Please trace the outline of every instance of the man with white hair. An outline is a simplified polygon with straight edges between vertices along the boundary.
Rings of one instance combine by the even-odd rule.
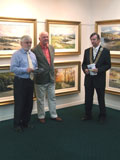
[[[46,32],[41,32],[39,36],[40,43],[32,49],[36,56],[38,65],[38,69],[43,70],[43,72],[41,72],[35,76],[35,87],[37,99],[37,100],[38,118],[41,123],[45,123],[45,118],[44,101],[44,97],[46,92],[47,92],[48,100],[48,105],[50,113],[50,115],[51,119],[56,121],[60,122],[63,120],[57,115],[56,110],[56,103],[55,92],[54,75],[54,49],[51,45],[47,44],[49,43],[48,37],[48,33]]]
[[[14,126],[15,130],[19,132],[23,131],[24,128],[28,128],[29,125],[27,124],[29,123],[32,110],[33,106],[33,93],[34,85],[32,72],[36,69],[37,65],[37,63],[35,55],[30,50],[32,42],[32,40],[30,36],[26,35],[24,35],[20,40],[21,49],[20,49],[14,53],[11,59],[11,63],[10,70],[11,72],[15,73],[14,84],[14,99],[15,103],[14,112]]]

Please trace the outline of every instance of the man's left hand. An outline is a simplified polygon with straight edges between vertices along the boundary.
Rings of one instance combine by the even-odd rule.
[[[96,69],[92,69],[92,73],[93,72],[97,73],[98,72],[98,68],[94,68]]]

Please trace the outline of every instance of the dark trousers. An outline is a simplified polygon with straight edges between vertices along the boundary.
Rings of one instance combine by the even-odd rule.
[[[101,116],[105,117],[106,115],[105,100],[105,89],[104,88],[100,88],[88,87],[90,88],[86,87],[85,88],[85,111],[87,116],[91,117],[92,113],[90,112],[92,112],[93,98],[94,93],[94,89],[96,89],[97,95],[99,106],[100,112],[99,117],[103,117]]]
[[[14,127],[15,127],[23,125],[28,125],[28,123],[29,123],[32,110],[33,106],[33,93],[34,85],[33,81],[29,79],[25,79],[17,77],[15,77],[14,82],[14,99],[15,103],[14,110]]]

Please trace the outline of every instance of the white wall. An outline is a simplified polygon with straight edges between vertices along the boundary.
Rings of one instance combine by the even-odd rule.
[[[94,23],[94,21],[99,20],[97,21],[102,20],[109,20],[116,19],[120,19],[120,1],[118,0],[113,0],[115,1],[111,0],[102,0],[98,2],[97,0],[92,0],[91,3],[92,1],[91,5],[92,7],[91,14],[93,15],[92,18],[92,23]]]
[[[78,60],[82,61],[84,49],[90,46],[89,36],[94,30],[94,24],[96,20],[110,19],[114,19],[118,18],[120,14],[118,9],[120,2],[117,0],[112,1],[112,0],[107,1],[109,0],[104,1],[102,0],[99,2],[96,0],[43,0],[10,0],[0,0],[1,3],[0,8],[0,17],[6,17],[27,18],[36,18],[38,23],[37,24],[37,31],[38,33],[44,30],[45,30],[45,20],[48,19],[62,20],[79,21],[81,22],[81,55],[79,56],[59,56],[55,57],[55,61],[78,61]],[[78,104],[84,103],[84,75],[82,71],[81,72],[81,90],[80,94],[77,94],[66,96],[57,97],[57,108],[66,107]],[[0,120],[8,119],[13,117],[13,105],[10,105],[6,106],[0,106]],[[118,96],[108,95],[106,95],[106,99],[107,105],[115,108],[119,108],[118,105],[119,99],[118,101]],[[6,64],[10,63],[10,59],[0,59],[0,64]],[[113,16],[113,12],[111,12],[111,7],[117,7],[117,9]],[[35,102],[33,112],[36,113],[36,104]],[[106,13],[106,9],[108,13],[107,15]],[[96,95],[95,97],[95,103],[96,101]],[[47,101],[45,105],[46,107],[47,105]]]

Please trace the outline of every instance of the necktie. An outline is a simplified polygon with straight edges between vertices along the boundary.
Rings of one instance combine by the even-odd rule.
[[[27,54],[28,62],[29,68],[30,68],[34,69],[31,58],[28,50]],[[30,74],[30,79],[33,80],[34,78],[34,76],[32,72]]]
[[[97,49],[95,47],[93,57],[95,60],[97,53]]]

